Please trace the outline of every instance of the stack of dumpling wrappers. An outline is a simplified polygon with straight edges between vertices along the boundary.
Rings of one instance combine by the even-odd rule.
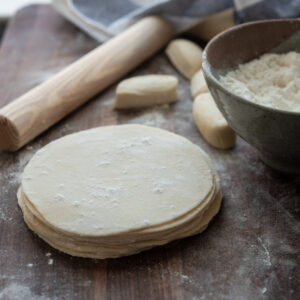
[[[65,136],[47,145],[36,153],[25,168],[18,194],[18,200],[28,227],[53,247],[71,255],[102,259],[130,255],[181,238],[197,234],[205,230],[210,221],[219,210],[222,198],[218,176],[209,158],[200,148],[181,136],[156,128],[139,125],[121,125],[96,128]]]

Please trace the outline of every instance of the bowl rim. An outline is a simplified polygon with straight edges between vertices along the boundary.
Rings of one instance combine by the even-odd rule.
[[[291,23],[295,21],[300,22],[300,19],[294,18],[288,19],[274,19],[255,21],[245,23],[234,26],[220,33],[213,38],[209,42],[206,46],[203,52],[202,70],[203,70],[205,76],[215,83],[214,84],[226,94],[230,96],[234,96],[237,100],[245,104],[251,105],[259,109],[265,110],[274,113],[280,113],[295,116],[300,116],[300,111],[293,111],[285,110],[274,108],[253,102],[247,99],[242,96],[237,94],[226,87],[215,77],[211,71],[212,67],[207,57],[207,52],[213,43],[222,36],[233,32],[239,30],[241,28],[253,26],[258,24],[279,22],[291,22]],[[270,52],[266,52],[266,54]]]

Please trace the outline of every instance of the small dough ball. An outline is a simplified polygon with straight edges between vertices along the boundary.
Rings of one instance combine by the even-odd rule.
[[[120,82],[117,87],[116,92],[116,98],[114,106],[115,109],[123,109],[145,107],[162,104],[167,104],[176,101],[177,97],[178,80],[176,77],[169,75],[146,75],[142,76],[138,76],[127,79]]]
[[[193,107],[193,114],[194,120],[198,128],[202,135],[208,143],[216,148],[223,149],[227,149],[233,147],[236,139],[236,135],[232,128],[230,127],[225,119],[217,107],[210,93],[206,93],[198,95],[194,102]]]
[[[221,32],[225,30],[234,26],[235,25],[234,18],[234,8],[230,8],[212,15],[207,17],[194,27],[188,31],[188,33],[195,37],[202,39],[200,40],[208,41]]]
[[[190,88],[192,96],[195,99],[199,94],[203,93],[207,93],[209,92],[204,76],[202,69],[201,69],[192,77],[190,85]]]
[[[195,43],[191,41],[184,39],[176,39],[171,41],[167,47],[165,52],[168,57],[172,63],[180,73],[186,77],[186,78],[191,79],[196,72],[201,69],[202,63],[202,49]]]

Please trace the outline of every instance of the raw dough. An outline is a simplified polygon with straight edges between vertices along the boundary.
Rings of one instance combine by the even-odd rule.
[[[191,79],[196,72],[201,69],[202,63],[202,49],[195,43],[191,41],[184,39],[176,39],[171,41],[167,47],[165,52],[169,59],[179,72],[189,79]]]
[[[222,149],[227,149],[233,147],[235,143],[236,135],[223,116],[220,112],[215,103],[210,93],[205,93],[197,96],[194,102],[193,107],[193,112],[194,120],[198,128],[202,135],[209,144],[217,148]]]
[[[201,69],[192,77],[190,85],[191,93],[193,98],[195,99],[199,94],[203,93],[207,93],[209,92],[204,76],[202,69]]]
[[[69,135],[52,142],[36,153],[25,168],[21,186],[18,193],[18,200],[24,214],[24,218],[29,227],[52,246],[72,255],[98,258],[115,257],[132,254],[167,242],[203,231],[211,219],[219,209],[221,201],[221,195],[218,177],[207,155],[195,145],[184,138],[163,130],[140,125],[124,125],[97,128]]]
[[[234,26],[235,25],[234,16],[234,8],[230,8],[225,10],[209,16],[201,21],[201,22],[187,32],[192,35],[194,35],[193,36],[202,40],[208,41],[218,34],[225,30]]]
[[[174,239],[174,235],[170,234],[164,237],[164,239],[149,239],[141,241],[137,241],[134,237],[127,240],[127,246],[125,243],[121,248],[118,244],[115,246],[111,243],[104,244],[102,241],[100,245],[95,242],[93,243],[88,241],[80,242],[75,239],[71,239],[66,236],[59,236],[53,229],[46,226],[42,223],[33,215],[28,211],[26,205],[22,202],[22,198],[20,195],[19,203],[23,211],[27,225],[43,239],[54,247],[66,253],[76,256],[98,258],[117,257],[137,253],[141,251],[146,250],[155,246],[166,244]],[[183,238],[187,236],[194,235],[203,232],[207,227],[211,219],[216,215],[220,208],[222,196],[221,196],[220,192],[213,202],[205,212],[201,218],[195,218],[194,222],[185,227],[180,231],[176,230],[176,239]],[[124,237],[121,237],[122,241],[125,242]],[[120,240],[119,236],[116,240]]]
[[[176,77],[169,75],[144,75],[130,78],[122,81],[118,84],[116,92],[116,99],[114,107],[117,109],[124,109],[133,108],[144,107],[161,104],[166,104],[174,102],[177,98],[177,94],[178,80]]]

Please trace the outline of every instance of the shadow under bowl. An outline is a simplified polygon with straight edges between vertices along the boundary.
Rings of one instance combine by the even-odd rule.
[[[203,56],[203,71],[210,91],[218,107],[230,125],[237,133],[240,136],[259,151],[260,158],[268,165],[283,172],[300,174],[300,112],[285,111],[268,107],[251,102],[240,96],[232,92],[222,84],[219,79],[229,71],[241,64],[245,63],[266,53],[284,53],[292,51],[300,52],[300,20],[296,19],[284,19],[282,20],[272,20],[253,22],[240,25],[225,31],[214,38],[210,42],[206,47]]]

